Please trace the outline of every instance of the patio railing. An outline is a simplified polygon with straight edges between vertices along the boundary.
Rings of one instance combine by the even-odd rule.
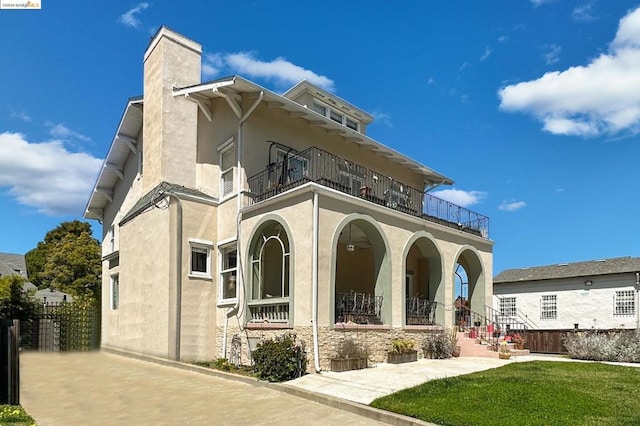
[[[251,316],[251,321],[256,322],[264,322],[285,323],[289,321],[289,303],[280,303],[262,303],[258,305],[249,305],[249,308]]]
[[[265,200],[308,182],[314,182],[347,194],[408,214],[483,237],[488,239],[488,217],[467,209],[405,184],[385,175],[315,147],[312,147],[302,152],[288,155],[284,160],[271,164],[264,170],[248,178],[250,204]]]
[[[352,292],[348,293],[336,293],[336,307],[335,311],[336,317],[336,323],[374,324],[382,324],[381,317],[382,302],[383,298],[369,293],[363,293]]]
[[[406,298],[406,325],[436,325],[436,312],[438,307],[438,303],[433,301],[417,297]]]

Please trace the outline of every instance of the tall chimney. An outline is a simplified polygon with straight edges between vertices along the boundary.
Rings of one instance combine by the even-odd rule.
[[[146,192],[162,181],[194,188],[196,183],[197,113],[197,105],[182,97],[173,97],[174,88],[199,84],[201,80],[201,45],[163,26],[152,39],[144,55],[144,95],[143,142],[142,147],[144,163],[143,187]]]

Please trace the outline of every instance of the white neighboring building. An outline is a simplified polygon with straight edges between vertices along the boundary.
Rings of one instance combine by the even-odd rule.
[[[601,329],[638,328],[639,322],[640,258],[623,257],[617,258],[514,269],[503,271],[494,278],[494,308],[501,316],[518,317],[526,323],[529,328],[540,329],[571,329],[577,327],[581,329]]]

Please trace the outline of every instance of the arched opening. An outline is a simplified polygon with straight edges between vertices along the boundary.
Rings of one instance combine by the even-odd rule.
[[[455,324],[463,328],[484,326],[486,321],[485,314],[485,287],[486,285],[482,265],[477,253],[470,249],[465,249],[460,254],[456,262],[454,273],[454,288]]]
[[[271,220],[263,224],[254,235],[250,247],[250,258],[251,278],[249,300],[250,321],[289,322],[289,301],[291,274],[289,238],[284,228],[279,222]]]
[[[433,241],[425,237],[421,237],[412,243],[406,255],[405,262],[405,325],[431,325],[444,323],[444,294],[442,282],[442,263],[440,254]]]
[[[390,322],[391,312],[391,266],[385,243],[380,233],[374,224],[364,219],[355,219],[346,224],[341,230],[337,241],[336,252],[335,285],[335,323],[384,324]]]

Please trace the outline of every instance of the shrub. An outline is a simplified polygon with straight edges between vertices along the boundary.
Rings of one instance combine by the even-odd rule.
[[[297,344],[295,341],[296,337],[292,334],[286,334],[281,336],[266,340],[258,345],[252,354],[253,359],[255,364],[254,368],[258,378],[272,382],[279,382],[293,379],[302,376],[306,371],[306,351],[303,344]]]
[[[599,331],[569,333],[564,337],[563,341],[568,354],[571,358],[599,361],[640,362],[640,329],[635,331],[607,332],[597,332]]]
[[[423,350],[426,351],[433,352],[434,358],[439,359],[451,358],[455,344],[451,337],[452,333],[441,330],[429,334],[423,344]]]
[[[392,340],[391,345],[392,343],[391,353],[402,354],[414,352],[414,342],[410,340],[406,339],[401,339],[397,338]]]
[[[369,351],[364,347],[360,345],[352,339],[346,338],[338,347],[336,353],[335,359],[365,358],[369,359]]]

